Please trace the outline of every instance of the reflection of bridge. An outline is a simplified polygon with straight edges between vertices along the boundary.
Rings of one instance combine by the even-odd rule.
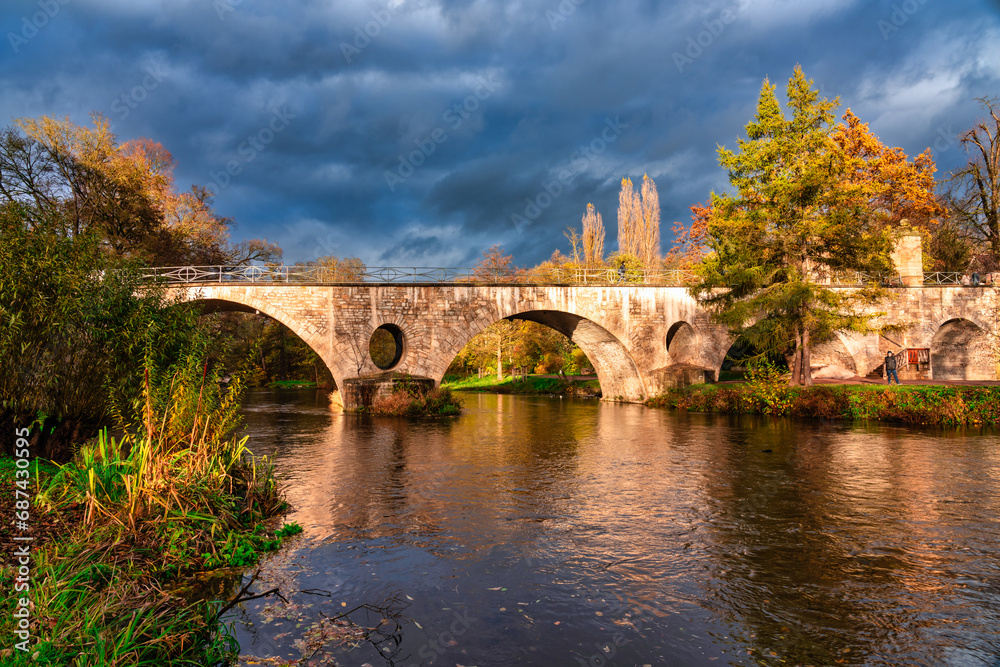
[[[407,282],[363,282],[327,284],[305,280],[262,278],[263,274],[239,279],[231,270],[187,275],[158,270],[152,272],[169,281],[171,294],[183,301],[204,301],[212,310],[238,310],[263,313],[287,326],[315,350],[328,366],[339,387],[347,379],[380,372],[369,354],[369,339],[379,327],[391,333],[399,348],[390,369],[440,381],[450,363],[469,340],[502,318],[537,321],[564,334],[582,348],[595,367],[605,398],[635,401],[662,391],[682,369],[703,369],[710,378],[715,378],[733,341],[681,287],[664,284],[611,284],[606,271],[604,284],[541,284],[452,277],[450,282],[411,279]],[[936,379],[996,380],[996,370],[989,353],[989,336],[995,332],[999,290],[985,286],[907,286],[892,289],[890,299],[878,309],[887,312],[887,322],[905,325],[903,332],[888,337],[844,335],[814,351],[814,364],[834,363],[863,376],[881,364],[886,351],[904,348],[930,349],[930,376]]]

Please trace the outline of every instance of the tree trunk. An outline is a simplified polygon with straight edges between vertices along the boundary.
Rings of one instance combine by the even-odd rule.
[[[279,352],[279,368],[278,372],[281,380],[289,380],[288,375],[285,345],[286,341],[285,329],[283,326],[279,326],[278,332]]]
[[[793,357],[793,362],[791,374],[789,380],[789,386],[797,386],[800,382],[802,355],[801,335],[796,335],[796,345]]]
[[[801,384],[808,387],[813,385],[811,374],[810,338],[808,329],[804,329],[802,336],[802,360],[801,364],[802,368],[802,380]]]

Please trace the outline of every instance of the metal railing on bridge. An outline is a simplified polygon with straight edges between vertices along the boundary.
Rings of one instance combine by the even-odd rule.
[[[143,279],[176,284],[211,283],[294,284],[439,284],[446,283],[493,284],[592,285],[628,285],[687,286],[696,282],[697,278],[693,272],[682,270],[644,270],[632,269],[622,272],[616,268],[548,268],[495,270],[481,267],[470,268],[422,267],[364,267],[254,266],[190,266],[149,268],[143,271]],[[883,278],[858,272],[838,272],[818,277],[821,283],[837,286],[856,286],[878,282],[890,286],[899,284],[899,277]]]
[[[985,286],[995,286],[1000,285],[1000,273],[979,274],[975,272],[971,273],[953,272],[935,272],[924,274],[924,285],[944,285],[980,287]]]
[[[556,268],[509,270],[493,270],[485,268],[403,267],[336,268],[291,266],[182,266],[144,269],[143,278],[171,283],[244,283],[353,284],[364,283],[387,284],[407,283],[542,284],[593,284],[597,285],[624,284],[672,286],[685,286],[695,281],[695,274],[679,270],[646,271],[629,270],[622,274],[616,269],[568,269]]]

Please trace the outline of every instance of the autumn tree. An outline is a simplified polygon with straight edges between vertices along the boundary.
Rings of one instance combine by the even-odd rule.
[[[846,177],[853,163],[834,139],[835,101],[821,99],[798,66],[786,87],[790,117],[786,117],[779,104],[773,85],[765,79],[754,119],[746,125],[747,139],[739,139],[737,151],[719,147],[720,164],[728,171],[733,193],[713,194],[706,239],[710,252],[697,268],[699,281],[689,289],[711,312],[715,320],[728,326],[731,334],[746,341],[762,355],[793,353],[791,384],[811,384],[810,348],[831,339],[837,331],[869,332],[876,328],[868,310],[883,294],[874,284],[852,291],[833,289],[817,280],[820,273],[848,270],[879,274],[890,271],[889,237],[865,203],[867,194],[862,186]]]
[[[575,227],[568,227],[563,234],[565,238],[569,241],[572,255],[570,257],[566,257],[562,264],[572,264],[574,268],[579,267],[581,263],[581,255],[583,248],[583,236],[577,231]],[[550,259],[557,258],[554,254]],[[560,251],[554,251],[559,253]]]
[[[686,269],[690,268],[699,262],[707,251],[706,240],[708,225],[712,212],[712,203],[710,199],[707,203],[700,203],[690,206],[691,214],[691,222],[687,224],[676,222],[672,225],[672,231],[674,238],[672,245],[665,258],[665,263],[669,268]]]
[[[969,157],[966,166],[953,175],[951,181],[953,186],[949,196],[949,201],[955,212],[960,225],[968,235],[988,251],[992,266],[986,268],[994,270],[1000,269],[1000,100],[993,98],[979,98],[979,102],[985,107],[988,116],[961,135],[960,140]]]
[[[648,175],[644,175],[641,188],[640,202],[641,218],[641,225],[639,235],[639,257],[647,269],[658,267],[660,259],[660,207],[657,189],[654,181]]]
[[[844,153],[845,169],[841,177],[853,190],[852,195],[858,197],[868,215],[872,216],[872,224],[879,227],[897,227],[904,220],[911,226],[930,231],[938,225],[945,212],[936,193],[935,164],[930,147],[911,161],[901,148],[889,148],[863,123],[848,108],[832,135],[833,140]]]
[[[601,215],[595,208],[592,203],[588,203],[587,207],[582,219],[582,245],[585,268],[595,268],[601,266],[604,260],[604,249],[605,231]]]
[[[515,282],[525,273],[514,266],[512,256],[504,253],[501,244],[495,244],[482,252],[482,258],[473,269],[473,279],[481,281],[498,283]]]
[[[78,126],[66,119],[43,117],[39,119],[18,119],[15,123],[29,139],[37,144],[57,191],[51,193],[50,201],[62,204],[72,222],[72,234],[92,229],[99,231],[104,240],[120,255],[132,255],[141,239],[156,229],[162,218],[153,193],[163,191],[167,178],[161,161],[137,162],[125,151],[120,150],[108,120],[95,114],[92,128]]]
[[[367,265],[358,257],[347,257],[341,258],[334,255],[327,255],[313,260],[297,264],[297,266],[309,269],[319,269],[322,273],[321,280],[325,282],[342,282],[347,283],[363,281]]]
[[[895,229],[902,223],[920,230],[929,241],[925,248],[931,250],[934,257],[953,264],[960,249],[949,245],[953,242],[944,225],[947,212],[936,192],[935,163],[929,148],[912,160],[899,148],[889,148],[848,108],[830,136],[842,153],[843,171],[840,177],[858,207],[858,212],[870,216],[870,223],[876,228]],[[714,212],[711,201],[691,206],[691,224],[674,223],[673,229],[675,240],[667,258],[670,264],[687,267],[699,259],[705,250],[704,241],[709,219]]]
[[[644,175],[640,190],[636,192],[630,179],[626,178],[622,179],[622,188],[620,192],[618,216],[618,255],[636,257],[646,270],[659,267],[660,255],[660,206],[655,183],[648,175]]]
[[[211,190],[194,185],[188,193],[175,191],[173,175],[175,160],[161,144],[145,138],[119,143],[106,118],[94,114],[91,127],[77,126],[67,118],[19,119],[0,136],[0,200],[24,205],[29,226],[36,217],[50,219],[54,216],[67,222],[64,234],[76,236],[86,232],[96,232],[105,248],[119,257],[136,258],[150,264],[244,264],[253,261],[273,261],[282,255],[277,245],[256,239],[234,244],[229,238],[236,221],[213,212]]]
[[[641,208],[640,194],[634,191],[632,181],[627,177],[622,179],[619,197],[618,218],[618,253],[639,256],[641,244],[640,234]]]

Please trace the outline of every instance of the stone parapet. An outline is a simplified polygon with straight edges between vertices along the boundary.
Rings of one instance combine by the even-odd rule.
[[[261,312],[283,323],[315,350],[327,365],[340,388],[348,379],[377,374],[384,370],[428,378],[439,383],[451,362],[468,341],[501,318],[536,321],[563,333],[583,349],[595,368],[605,400],[640,401],[678,383],[715,378],[733,341],[724,327],[718,326],[682,287],[624,286],[450,285],[327,285],[207,284],[170,288],[184,300],[202,300],[214,307]],[[888,337],[841,335],[815,352],[812,362],[837,364],[863,376],[880,365],[887,349],[910,347],[931,348],[931,377],[947,374],[962,379],[996,379],[995,366],[991,365],[987,335],[996,329],[997,288],[952,286],[948,287],[906,287],[890,290],[888,300],[874,309],[885,313],[884,322],[900,325],[901,331]],[[386,326],[399,333],[402,349],[395,364],[387,369],[376,367],[369,353],[369,341],[375,329]]]

